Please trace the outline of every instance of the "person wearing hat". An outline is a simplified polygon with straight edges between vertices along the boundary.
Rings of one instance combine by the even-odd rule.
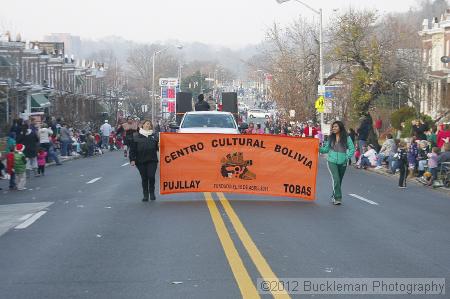
[[[102,144],[102,148],[106,148],[107,150],[109,143],[109,137],[112,131],[112,127],[111,126],[108,122],[108,120],[105,120],[103,125],[100,128]]]
[[[30,176],[32,171],[35,175],[38,167],[37,162],[37,153],[39,141],[39,138],[27,124],[23,125],[23,129],[21,134],[17,140],[17,142],[23,145],[25,149],[24,149],[23,153],[27,160],[26,170],[28,176]]]
[[[24,154],[25,146],[22,144],[17,144],[16,147],[14,155],[14,171],[17,184],[17,190],[25,190],[26,178],[26,159]]]
[[[204,95],[202,94],[201,93],[198,97],[198,101],[195,105],[195,111],[209,111],[210,109],[210,105],[205,101],[204,100]]]

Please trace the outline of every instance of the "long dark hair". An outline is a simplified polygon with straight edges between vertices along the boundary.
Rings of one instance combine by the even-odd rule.
[[[340,138],[339,143],[345,148],[347,148],[347,142],[348,136],[347,131],[343,122],[339,121],[334,121],[331,126],[331,130],[329,140],[331,146],[334,146],[336,142],[336,134],[332,132],[332,128],[336,123],[339,127],[340,131]]]

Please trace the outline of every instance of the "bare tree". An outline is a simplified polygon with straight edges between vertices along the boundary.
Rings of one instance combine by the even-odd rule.
[[[150,106],[150,92],[152,88],[152,79],[153,53],[164,49],[164,47],[159,45],[141,45],[130,50],[127,61],[128,65],[127,69],[129,85],[130,95],[128,104],[138,116],[141,110],[142,105],[146,105]],[[179,61],[167,51],[163,51],[157,55],[155,62],[155,93],[158,94],[159,88],[159,79],[163,77],[177,77]]]
[[[123,103],[127,96],[126,79],[126,75],[122,66],[116,56],[113,50],[110,49],[106,50],[101,50],[90,55],[90,59],[94,62],[97,69],[105,72],[104,79],[103,97],[102,104],[109,116],[110,120],[116,120],[119,109],[123,107]]]
[[[319,70],[318,43],[318,35],[314,25],[307,22],[301,18],[286,28],[281,28],[276,24],[266,32],[266,37],[267,45],[264,51],[265,61],[264,65],[260,63],[256,67],[263,66],[265,70],[272,74],[273,79],[271,85],[272,96],[280,107],[286,111],[295,110],[297,120],[315,119],[315,112],[314,103],[316,99]]]

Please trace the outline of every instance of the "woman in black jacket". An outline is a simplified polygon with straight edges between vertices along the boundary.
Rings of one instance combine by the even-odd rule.
[[[17,143],[22,143],[25,147],[24,154],[27,160],[27,166],[26,164],[27,173],[27,177],[31,176],[31,171],[33,171],[34,175],[37,175],[36,171],[38,167],[37,161],[37,157],[39,140],[38,136],[31,129],[27,124],[22,124],[22,130],[21,134],[17,138]]]
[[[143,194],[144,196],[142,201],[149,201],[149,195],[151,200],[155,200],[155,177],[158,161],[157,153],[159,149],[158,144],[158,135],[153,132],[153,127],[150,121],[145,120],[137,132],[133,134],[133,139],[131,143],[129,158],[131,166],[136,166],[138,169],[141,176],[142,182]]]

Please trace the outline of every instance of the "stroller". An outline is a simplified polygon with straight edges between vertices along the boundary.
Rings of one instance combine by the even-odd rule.
[[[437,177],[437,181],[436,179],[433,183],[433,187],[445,187],[449,188],[450,186],[450,162],[442,162],[439,167],[439,171]]]

